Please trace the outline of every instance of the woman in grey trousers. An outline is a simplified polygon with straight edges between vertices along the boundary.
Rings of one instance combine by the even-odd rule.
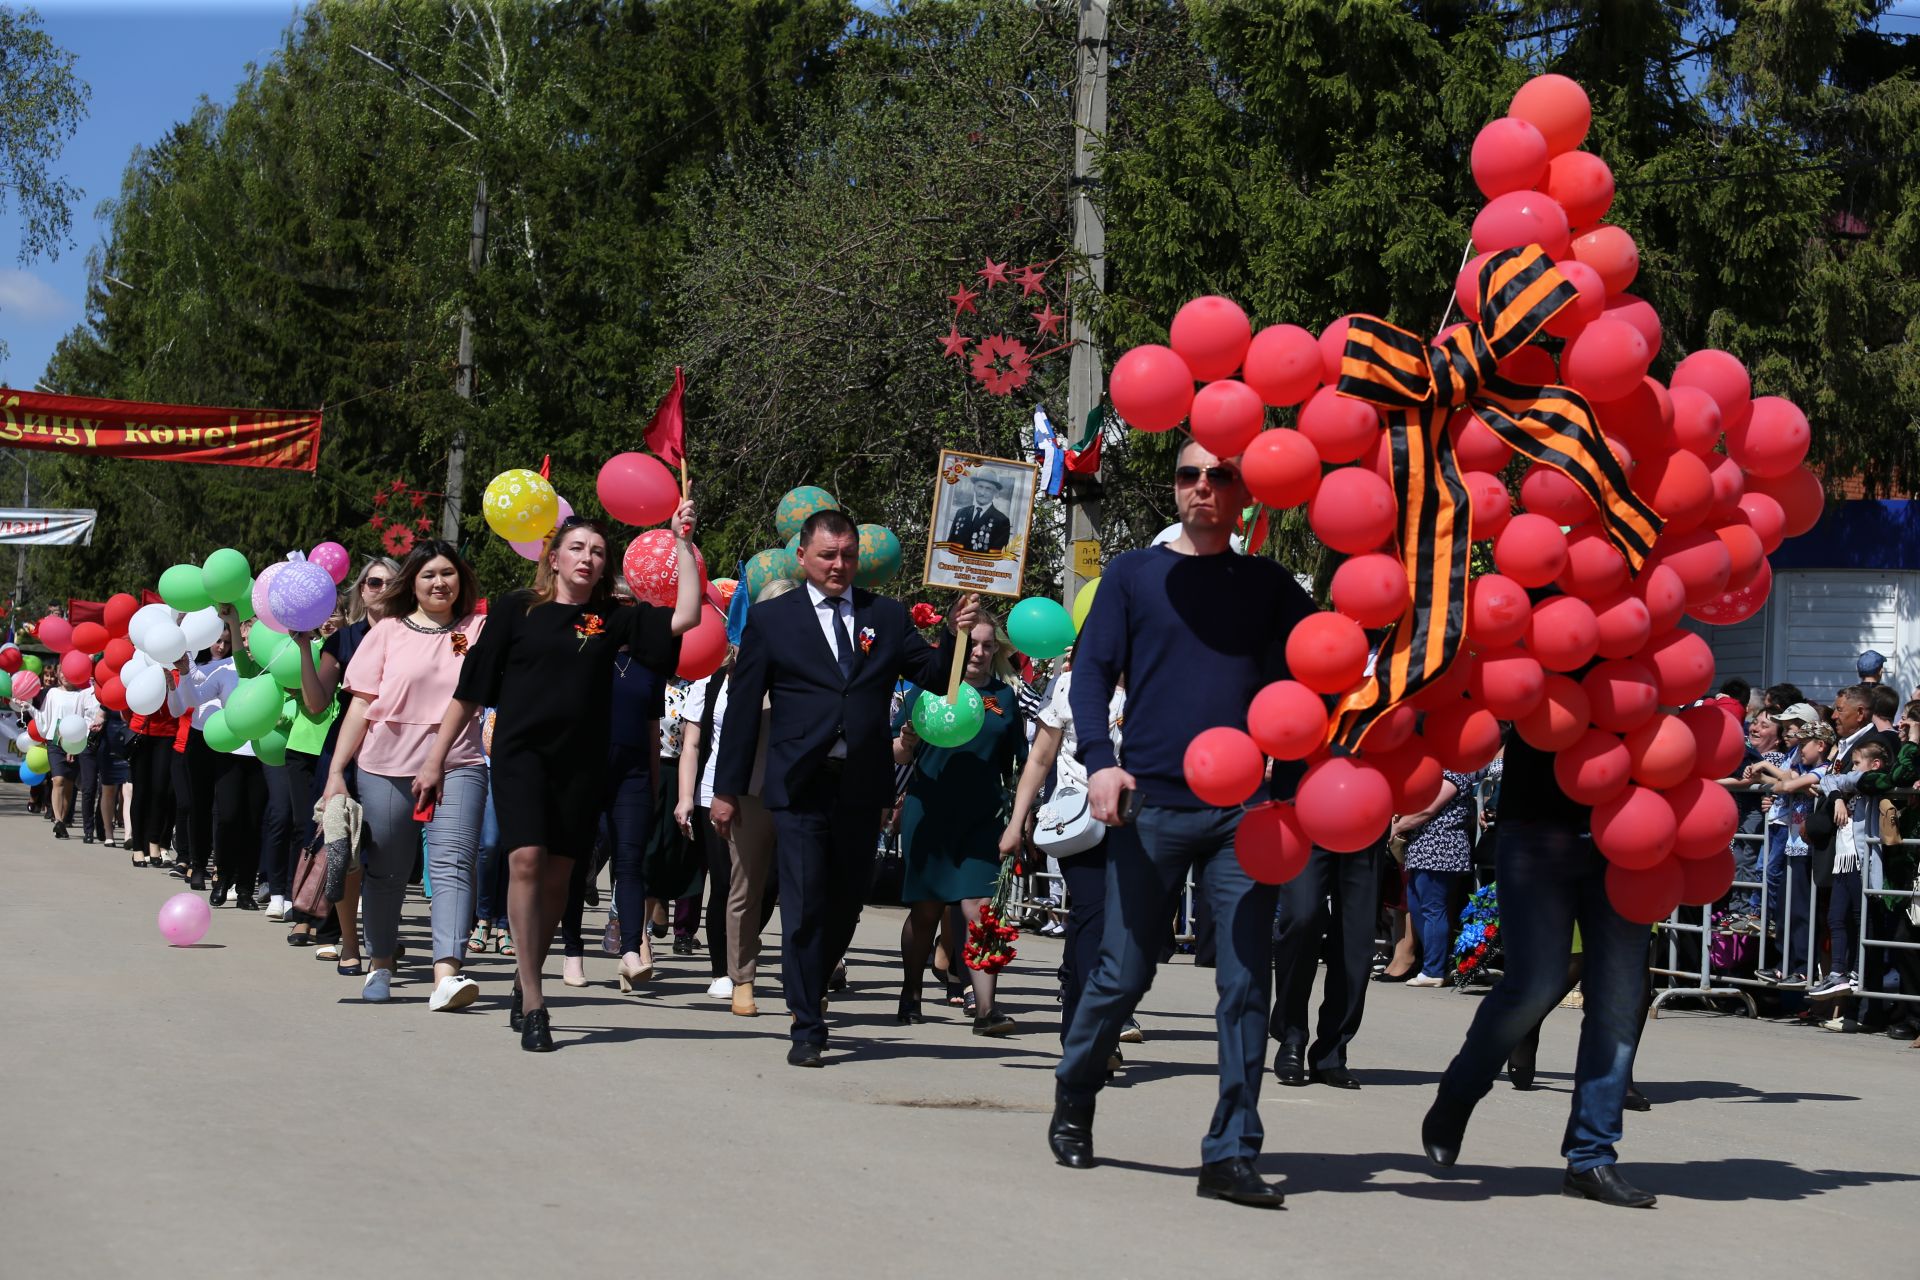
[[[363,986],[363,999],[382,1003],[389,998],[402,905],[422,831],[426,835],[435,982],[429,1010],[456,1010],[471,1005],[479,989],[462,971],[474,897],[476,850],[488,788],[479,721],[473,720],[446,749],[443,791],[436,807],[416,812],[412,791],[414,776],[428,759],[471,644],[478,639],[487,618],[475,612],[479,592],[471,570],[451,544],[430,539],[417,544],[382,598],[378,622],[366,635],[347,667],[344,683],[351,696],[331,763],[326,796],[347,794],[346,769],[358,765],[358,798],[363,810],[361,918],[372,966]]]

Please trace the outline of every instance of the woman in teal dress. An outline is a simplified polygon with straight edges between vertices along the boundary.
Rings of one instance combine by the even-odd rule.
[[[998,842],[1028,747],[1025,729],[1012,686],[1011,645],[992,619],[984,619],[972,630],[963,678],[980,692],[985,706],[984,725],[970,742],[948,749],[924,744],[911,725],[911,711],[920,691],[910,688],[895,721],[895,762],[912,766],[900,817],[904,858],[903,903],[909,907],[901,942],[905,969],[897,1020],[902,1026],[921,1021],[921,984],[940,919],[947,906],[958,903],[970,925],[993,893],[1001,864]],[[1004,1036],[1015,1031],[1013,1019],[994,1006],[995,974],[970,969],[976,1007],[973,1030],[977,1035]]]

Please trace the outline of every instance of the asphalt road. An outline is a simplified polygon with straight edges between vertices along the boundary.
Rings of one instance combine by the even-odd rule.
[[[894,1028],[898,911],[870,909],[856,942],[850,995],[836,1001],[828,1070],[788,1069],[778,992],[763,991],[761,1018],[738,1019],[705,995],[706,959],[662,956],[663,977],[638,998],[617,994],[610,957],[589,957],[590,990],[550,987],[558,1053],[525,1055],[506,1026],[507,962],[489,953],[472,966],[486,992],[468,1012],[428,1015],[426,967],[403,968],[390,1006],[361,1005],[358,982],[282,943],[284,928],[228,907],[196,949],[166,947],[153,917],[178,880],[128,868],[125,852],[54,840],[11,785],[0,792],[0,1134],[0,1277],[477,1277],[576,1274],[822,1275],[1011,1274],[1130,1276],[1380,1275],[1913,1276],[1915,1191],[1920,1169],[1912,1112],[1920,1053],[1889,1041],[1678,1010],[1647,1029],[1638,1072],[1654,1111],[1629,1117],[1623,1167],[1663,1200],[1651,1213],[1611,1209],[1560,1197],[1558,1152],[1579,1013],[1556,1012],[1542,1042],[1540,1091],[1498,1090],[1478,1112],[1460,1167],[1442,1175],[1418,1155],[1417,1124],[1477,997],[1375,986],[1353,1061],[1363,1092],[1266,1087],[1264,1173],[1285,1182],[1286,1209],[1266,1212],[1195,1199],[1192,1182],[1214,1090],[1210,976],[1182,960],[1166,969],[1141,1010],[1150,1040],[1129,1050],[1132,1069],[1101,1098],[1095,1171],[1057,1168],[1043,1143],[1057,1042],[1053,941],[1026,937],[1006,997],[1025,1033],[1006,1042],[975,1039],[960,1019]],[[406,932],[423,943],[425,906],[413,898]]]

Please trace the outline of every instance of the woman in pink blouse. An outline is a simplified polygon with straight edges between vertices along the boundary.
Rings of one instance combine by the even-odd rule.
[[[431,540],[418,543],[382,597],[378,623],[367,633],[346,669],[344,683],[351,697],[334,752],[325,796],[347,795],[346,769],[358,763],[358,798],[364,810],[361,917],[371,963],[362,998],[375,1002],[388,1000],[402,907],[422,827],[426,831],[435,983],[429,1010],[461,1009],[474,1002],[479,986],[462,973],[468,928],[473,915],[475,856],[488,787],[479,720],[472,720],[446,751],[442,796],[436,808],[416,812],[411,782],[430,754],[471,644],[478,639],[487,619],[474,611],[479,597],[473,573],[450,542]]]

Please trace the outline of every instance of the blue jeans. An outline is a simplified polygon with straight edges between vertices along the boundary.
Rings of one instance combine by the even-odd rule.
[[[1757,808],[1751,812],[1741,814],[1738,833],[1732,845],[1736,866],[1735,876],[1736,886],[1731,891],[1728,907],[1730,912],[1758,915],[1760,908],[1760,894],[1758,890],[1738,887],[1741,883],[1759,882],[1762,877],[1766,852],[1765,841],[1751,838],[1765,833],[1765,814]]]
[[[610,789],[604,818],[611,854],[614,915],[618,917],[622,952],[640,952],[646,923],[644,870],[647,841],[652,825],[651,747],[615,745],[611,748],[609,768]],[[713,957],[716,964],[724,960],[724,947]]]
[[[491,926],[497,924],[504,925],[507,919],[507,891],[509,880],[508,851],[502,847],[493,791],[489,786],[480,831],[475,885],[476,923]]]
[[[1786,857],[1787,828],[1783,825],[1768,827],[1766,874],[1768,919],[1775,924],[1775,937],[1767,942],[1768,953],[1785,975],[1805,974],[1808,964],[1809,917],[1813,891],[1808,857]]]
[[[1505,947],[1505,976],[1481,1002],[1461,1048],[1441,1079],[1440,1094],[1445,1101],[1468,1110],[1487,1094],[1513,1048],[1554,1008],[1564,993],[1574,924],[1582,934],[1584,1011],[1571,1113],[1561,1147],[1570,1171],[1581,1172],[1616,1162],[1615,1146],[1621,1135],[1623,1101],[1634,1057],[1646,971],[1649,930],[1620,916],[1607,900],[1605,864],[1588,835],[1563,825],[1505,820],[1498,827],[1497,864],[1501,930]]]
[[[1201,1150],[1206,1162],[1259,1155],[1264,1134],[1256,1106],[1262,1081],[1270,988],[1271,933],[1279,889],[1252,881],[1233,854],[1239,811],[1147,808],[1131,828],[1115,827],[1108,836],[1107,914],[1099,958],[1068,1029],[1056,1075],[1061,1094],[1072,1101],[1090,1102],[1104,1083],[1106,1065],[1125,1023],[1152,983],[1166,929],[1189,869],[1194,873],[1196,900],[1207,903],[1217,931],[1216,1017],[1219,1063],[1219,1100]]]
[[[1450,951],[1450,924],[1449,901],[1453,885],[1460,874],[1426,870],[1414,870],[1409,873],[1407,886],[1408,906],[1420,944],[1422,975],[1428,977],[1443,977]]]

